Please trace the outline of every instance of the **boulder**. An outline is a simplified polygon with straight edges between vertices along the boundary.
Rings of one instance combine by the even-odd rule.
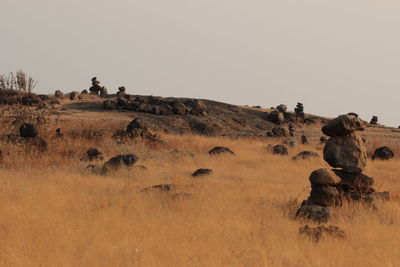
[[[305,204],[307,205],[303,205],[297,210],[296,214],[296,218],[301,219],[310,220],[317,223],[323,223],[327,222],[330,217],[330,215],[329,208],[317,205],[309,204]]]
[[[85,89],[81,91],[81,94],[83,95],[87,95],[90,93]]]
[[[277,145],[273,147],[273,154],[278,155],[288,155],[288,150],[286,146],[282,145]]]
[[[286,112],[287,110],[287,106],[283,104],[281,104],[277,106],[276,109],[277,110],[280,112]]]
[[[310,194],[311,201],[315,204],[326,207],[335,206],[341,205],[340,204],[339,193],[337,189],[334,187],[329,185],[313,184],[312,187],[311,196]]]
[[[24,123],[19,127],[20,136],[24,138],[32,138],[37,137],[38,133],[36,126],[30,123]]]
[[[315,152],[311,151],[303,151],[297,154],[297,155],[293,157],[293,160],[304,160],[312,158],[318,158],[319,156],[319,154]]]
[[[228,148],[226,147],[217,146],[219,147],[215,147],[211,149],[208,153],[211,155],[228,154],[235,155],[235,153]]]
[[[90,161],[97,159],[103,159],[102,154],[97,148],[91,148],[87,150],[87,155]]]
[[[367,162],[367,154],[365,145],[364,141],[360,136],[356,135],[348,135],[346,136],[338,136],[330,138],[327,142],[324,149],[324,160],[330,165],[335,168],[342,168],[348,172],[357,173],[361,172],[365,169]]]
[[[55,93],[55,97],[59,99],[63,99],[64,98],[64,94],[59,90],[56,90]]]
[[[376,159],[383,160],[388,160],[393,158],[394,157],[394,153],[393,152],[389,147],[385,146],[384,146],[375,150],[375,151],[372,157],[373,160],[378,160]]]
[[[204,176],[213,174],[213,170],[212,169],[202,168],[197,170],[191,175],[194,177]]]
[[[78,92],[73,91],[72,93],[71,91],[69,98],[71,99],[69,100],[74,100],[78,98]]]
[[[322,168],[323,169],[319,169],[312,172],[309,178],[311,184],[322,185],[334,185],[340,183],[341,181],[340,177],[336,175],[334,171],[330,169]]]
[[[107,173],[112,170],[116,170],[123,166],[127,167],[131,167],[132,166],[138,161],[138,157],[133,154],[127,154],[125,155],[118,155],[109,159],[103,166],[103,170],[102,168],[103,173]]]
[[[372,193],[376,190],[373,189],[374,179],[368,176],[361,173],[351,173],[341,170],[333,170],[337,176],[339,176],[341,180],[337,187],[340,193],[346,196],[348,196],[354,200],[358,200],[363,195]]]
[[[365,129],[366,123],[366,122],[360,119],[356,114],[350,113],[345,115],[341,115],[335,119],[329,121],[326,125],[322,127],[322,131],[325,135],[333,137],[338,136],[348,135],[356,131],[361,131]]]

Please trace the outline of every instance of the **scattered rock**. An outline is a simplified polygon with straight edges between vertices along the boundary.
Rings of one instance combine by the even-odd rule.
[[[103,158],[102,153],[96,148],[91,148],[87,150],[87,155],[90,161],[95,160],[102,160]]]
[[[55,93],[55,97],[59,99],[63,99],[64,98],[64,94],[59,90],[56,90]]]
[[[319,156],[319,154],[315,152],[311,151],[303,151],[297,154],[297,155],[292,158],[295,160],[304,160],[312,158],[318,158]]]
[[[78,92],[72,91],[74,92],[71,92],[69,96],[70,100],[74,100],[78,98]]]
[[[147,125],[140,118],[136,118],[130,122],[127,127],[126,132],[129,137],[134,138],[141,138],[153,141],[157,141],[157,136],[154,134],[150,133],[148,129],[147,130]]]
[[[280,126],[274,126],[272,129],[273,137],[286,137],[288,135],[287,131],[284,127]]]
[[[108,173],[109,171],[116,170],[123,166],[130,167],[134,165],[138,160],[138,157],[133,154],[129,154],[125,155],[118,155],[108,160],[103,166],[103,173]]]
[[[20,136],[24,138],[32,138],[37,137],[38,133],[36,126],[30,123],[24,123],[19,127]]]
[[[359,115],[352,113],[350,113],[345,115],[341,115],[335,119],[332,120],[322,127],[322,131],[325,135],[333,137],[340,136],[348,135],[356,131],[361,131],[365,129],[366,123],[357,116]]]
[[[343,168],[345,171],[359,173],[357,172],[361,172],[365,169],[367,162],[367,154],[365,145],[364,141],[360,136],[356,135],[349,135],[345,136],[338,136],[330,138],[327,142],[324,149],[324,160],[330,165],[335,168]]]
[[[192,152],[185,150],[181,150],[175,149],[171,151],[170,152],[169,154],[173,156],[173,157],[177,159],[188,158],[194,158],[194,154]]]
[[[300,235],[308,238],[317,243],[324,239],[329,238],[333,238],[342,239],[346,238],[346,233],[338,227],[336,226],[330,225],[329,227],[323,226],[311,227],[307,225],[305,225],[299,229],[299,233]]]
[[[167,193],[174,192],[176,189],[176,185],[172,184],[158,184],[160,185],[155,185],[148,187],[145,188],[140,191],[141,192],[145,193],[160,192]]]
[[[213,174],[213,170],[211,169],[206,168],[202,168],[197,170],[192,174],[193,177],[197,177],[202,176],[211,175]]]
[[[228,148],[227,147],[223,147],[217,146],[219,147],[215,147],[211,149],[208,153],[211,155],[228,154],[235,155],[235,153]]]
[[[81,91],[81,94],[84,95],[88,95],[89,94],[88,90],[85,89]]]
[[[277,145],[275,146],[274,146],[273,150],[273,154],[278,155],[288,155],[288,150],[286,146],[282,145]]]
[[[64,134],[62,132],[61,128],[57,128],[56,131],[56,135],[55,136],[56,138],[60,138],[60,139],[64,138]]]
[[[393,158],[394,157],[394,153],[393,152],[389,147],[385,146],[384,146],[375,150],[375,151],[372,157],[373,160],[378,160],[376,159],[383,160],[389,160]]]

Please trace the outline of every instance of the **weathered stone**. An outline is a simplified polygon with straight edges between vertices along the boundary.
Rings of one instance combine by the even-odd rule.
[[[286,112],[287,110],[287,106],[283,104],[281,104],[277,106],[276,109],[280,112]]]
[[[365,121],[361,120],[356,114],[350,114],[350,113],[345,115],[341,115],[335,119],[332,120],[322,127],[322,131],[325,135],[333,137],[338,136],[348,135],[356,131],[360,131],[364,129],[366,125]]]
[[[235,155],[235,153],[228,148],[226,147],[217,146],[219,147],[215,147],[211,149],[208,153],[211,155],[228,154]]]
[[[87,155],[89,159],[89,160],[102,159],[103,159],[102,154],[97,148],[91,148],[87,150]]]
[[[375,151],[372,157],[373,160],[379,159],[380,160],[388,160],[393,158],[394,157],[394,153],[393,152],[389,147],[385,146],[384,146],[375,150]]]
[[[70,100],[74,100],[77,99],[78,95],[78,92],[72,91],[74,92],[71,92],[69,96]]]
[[[127,167],[131,167],[132,166],[138,161],[138,157],[133,154],[127,154],[125,155],[118,155],[110,159],[103,165],[103,169],[102,170],[105,174],[109,172],[109,171],[116,170],[123,166]]]
[[[273,150],[273,154],[278,155],[288,155],[288,150],[286,146],[282,145],[277,145],[275,146],[274,146]]]
[[[341,181],[340,177],[336,175],[336,174],[333,170],[324,168],[320,169],[319,169],[312,172],[309,178],[311,184],[324,185],[334,185],[340,183]]]
[[[338,136],[330,138],[327,142],[324,149],[324,160],[330,165],[335,168],[342,168],[348,172],[352,172],[356,173],[361,172],[365,169],[367,162],[367,154],[365,145],[364,141],[360,136],[356,135],[349,135],[345,136]]]
[[[59,90],[56,90],[55,93],[55,97],[59,99],[63,99],[64,98],[64,94]]]
[[[194,177],[205,176],[213,174],[213,170],[212,169],[202,168],[197,170],[191,175]]]
[[[313,184],[312,187],[311,195],[310,196],[313,203],[318,205],[327,207],[340,205],[339,193],[337,189],[333,186],[317,184]]]
[[[24,123],[19,127],[20,136],[26,138],[32,138],[37,137],[38,133],[36,126],[30,123]]]

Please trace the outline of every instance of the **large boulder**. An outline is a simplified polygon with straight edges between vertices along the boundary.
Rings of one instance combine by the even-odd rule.
[[[313,184],[310,198],[311,196],[311,201],[315,204],[326,207],[340,205],[339,193],[337,189],[335,187],[328,185]]]
[[[346,136],[338,136],[330,138],[327,142],[324,149],[324,160],[330,165],[335,168],[343,168],[346,172],[357,173],[361,172],[365,169],[367,162],[367,154],[365,145],[364,141],[360,136],[356,135],[348,135]]]
[[[376,149],[372,157],[373,160],[379,159],[382,160],[388,160],[393,158],[394,157],[394,153],[393,152],[389,147],[385,146],[384,146],[377,149]]]
[[[341,170],[333,170],[337,176],[339,176],[341,180],[339,184],[335,185],[338,189],[340,194],[350,198],[353,200],[357,200],[361,199],[363,195],[367,195],[372,193],[375,191],[373,187],[374,179],[368,176],[361,173],[355,174],[357,173],[351,173]]]
[[[29,123],[24,123],[19,127],[20,136],[24,138],[33,138],[37,137],[38,133],[37,129],[33,124]]]
[[[341,180],[339,176],[337,176],[335,172],[330,169],[322,168],[312,172],[309,178],[311,184],[322,185],[334,185],[340,183]]]
[[[360,119],[357,115],[353,113],[351,113],[344,115],[340,115],[340,116],[330,121],[324,126],[322,127],[322,131],[325,135],[333,137],[338,136],[348,135],[356,131],[360,131],[365,129],[366,123],[366,122]]]
[[[286,112],[287,110],[287,106],[285,104],[281,104],[277,106],[276,109],[277,110],[280,112]]]

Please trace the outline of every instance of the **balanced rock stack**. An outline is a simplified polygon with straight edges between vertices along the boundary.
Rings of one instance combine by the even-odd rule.
[[[304,105],[301,103],[297,103],[296,108],[294,109],[296,116],[296,118],[304,119],[305,118],[304,109]]]
[[[89,90],[91,94],[92,94],[99,95],[97,94],[103,95],[101,96],[107,95],[107,90],[104,86],[100,86],[100,81],[97,80],[97,77],[93,77],[91,81],[92,81],[92,85]]]
[[[378,117],[377,116],[373,116],[371,120],[370,119],[370,124],[375,125],[379,124],[378,123]]]
[[[364,130],[366,123],[353,113],[340,116],[331,121],[322,128],[322,132],[326,135],[330,137],[325,144],[324,153],[324,160],[335,169],[320,169],[315,171],[310,175],[311,191],[310,197],[305,201],[297,212],[296,217],[304,217],[319,222],[327,221],[329,217],[329,212],[328,207],[341,205],[344,200],[353,201],[364,201],[368,203],[372,202],[374,197],[375,191],[372,186],[374,182],[373,178],[367,176],[362,173],[366,167],[367,161],[367,154],[364,139],[356,132]],[[388,194],[386,193],[377,193],[380,194]]]

